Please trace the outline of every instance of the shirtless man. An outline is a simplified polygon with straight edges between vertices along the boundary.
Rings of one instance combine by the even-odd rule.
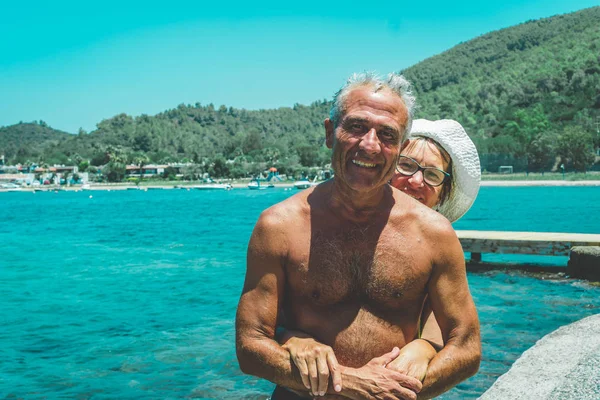
[[[460,244],[449,222],[441,215],[387,184],[394,172],[401,145],[410,129],[414,101],[405,78],[392,74],[385,81],[369,74],[354,75],[336,95],[330,117],[325,120],[326,142],[332,153],[333,179],[289,198],[264,211],[258,220],[249,243],[246,278],[238,309],[236,324],[237,355],[242,371],[279,384],[273,399],[311,398],[289,354],[275,339],[277,324],[283,322],[287,328],[302,331],[333,349],[339,363],[327,366],[340,376],[344,385],[330,384],[327,391],[328,398],[378,399],[426,399],[440,394],[477,371],[481,354],[478,318],[467,284],[464,257]],[[431,360],[424,383],[386,367],[398,354],[398,349],[417,337],[421,310],[427,294],[443,335],[444,347]]]

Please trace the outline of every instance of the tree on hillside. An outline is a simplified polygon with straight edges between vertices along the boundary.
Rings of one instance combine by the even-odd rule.
[[[123,163],[123,164],[127,162],[127,155],[125,151],[120,147],[116,146],[108,145],[105,150],[106,158],[110,161],[111,161],[119,163]]]
[[[217,156],[210,167],[209,170],[210,175],[218,178],[229,177],[229,167],[225,159],[221,156]]]
[[[555,159],[555,154],[557,135],[551,132],[539,133],[528,147],[528,171],[540,171],[542,172],[550,170]]]
[[[595,162],[595,155],[593,145],[593,139],[591,134],[576,127],[569,126],[564,129],[558,141],[558,152],[561,157],[562,158],[567,161],[567,165],[570,165],[573,170],[578,171],[586,172],[589,167]]]
[[[152,148],[152,144],[151,139],[147,132],[143,132],[143,133],[138,134],[134,137],[133,146],[133,150],[136,151],[147,152],[151,150]]]

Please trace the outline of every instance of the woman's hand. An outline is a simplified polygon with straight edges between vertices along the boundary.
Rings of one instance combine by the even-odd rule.
[[[304,334],[288,331],[286,333],[282,347],[290,353],[292,360],[300,372],[303,383],[313,396],[324,396],[327,392],[330,375],[336,392],[342,391],[342,381],[338,363],[332,348],[319,342]]]
[[[421,339],[416,339],[401,348],[399,356],[387,365],[387,368],[392,369],[396,371],[418,379],[422,382],[425,378],[428,366],[430,361],[437,353],[435,349],[428,341]]]

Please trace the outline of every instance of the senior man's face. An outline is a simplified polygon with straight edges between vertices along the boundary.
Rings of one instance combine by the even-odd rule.
[[[333,149],[332,160],[332,166],[337,177],[343,181],[354,190],[369,190],[386,184],[394,173],[402,136],[408,121],[408,111],[402,99],[394,93],[388,90],[383,90],[374,94],[369,87],[360,87],[353,90],[348,94],[345,104],[346,112],[341,117],[337,127],[333,127],[333,122],[327,119],[325,123],[328,147]]]

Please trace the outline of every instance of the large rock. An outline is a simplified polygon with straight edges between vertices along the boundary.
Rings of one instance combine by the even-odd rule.
[[[575,278],[585,279],[593,281],[600,281],[600,247],[596,246],[576,246],[571,248],[570,257],[567,267],[567,273],[570,277]]]
[[[479,399],[484,400],[596,400],[600,399],[600,313],[561,328],[545,336],[529,349],[516,361],[508,372],[500,377]]]

